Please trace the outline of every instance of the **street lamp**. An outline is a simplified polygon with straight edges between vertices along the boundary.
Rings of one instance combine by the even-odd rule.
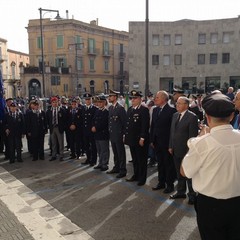
[[[149,12],[149,4],[148,0],[146,0],[146,13],[145,30],[146,31],[145,34],[146,39],[145,48],[145,76],[146,80],[145,85],[145,98],[147,101],[147,97],[149,93],[149,62],[149,31],[149,16],[148,18]]]
[[[71,48],[69,47],[74,46],[75,48],[75,64],[76,78],[77,82],[76,80],[76,94],[78,97],[79,91],[78,92],[79,86],[79,81],[78,66],[78,50],[82,50],[82,49],[84,45],[84,43],[76,43],[72,44],[69,44],[68,47],[70,50]]]
[[[61,19],[60,14],[59,16],[59,12],[58,10],[44,9],[40,8],[38,9],[40,13],[40,30],[41,46],[41,58],[42,62],[41,67],[42,79],[43,93],[43,97],[45,97],[45,71],[44,54],[43,37],[43,31],[42,16],[42,12],[56,12],[57,14],[58,15],[54,18],[58,20]]]

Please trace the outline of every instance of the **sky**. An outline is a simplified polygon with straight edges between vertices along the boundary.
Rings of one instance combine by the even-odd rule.
[[[0,0],[0,37],[7,40],[8,49],[19,51],[24,53],[28,53],[28,37],[26,28],[28,24],[29,19],[40,19],[39,8],[57,10],[59,10],[60,16],[66,18],[66,10],[69,10],[69,18],[73,18],[77,20],[89,23],[92,20],[98,19],[99,26],[120,30],[128,31],[128,27],[129,21],[145,21],[146,17],[146,0],[68,0],[66,1],[60,0]],[[240,13],[240,0],[230,0],[226,1],[214,0],[158,0],[148,0],[149,4],[149,21],[175,21],[183,19],[201,20],[205,20],[229,18],[236,18]],[[49,12],[43,12],[43,18],[54,18],[57,14]]]

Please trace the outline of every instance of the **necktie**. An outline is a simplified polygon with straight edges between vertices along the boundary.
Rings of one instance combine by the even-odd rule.
[[[57,124],[57,113],[56,109],[54,109],[53,118],[53,126],[55,127]]]
[[[176,122],[175,127],[177,126],[181,118],[181,114],[179,114]]]
[[[161,113],[162,109],[160,106],[158,109],[158,117]]]

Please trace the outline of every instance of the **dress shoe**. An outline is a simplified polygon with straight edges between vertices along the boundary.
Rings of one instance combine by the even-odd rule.
[[[180,194],[176,193],[172,195],[170,195],[170,199],[185,199],[186,198],[186,194]]]
[[[135,176],[131,176],[133,177],[126,179],[127,182],[130,182],[137,181],[137,178]]]
[[[97,163],[91,163],[93,162],[89,163],[90,166],[93,166]]]
[[[38,158],[41,160],[45,160],[45,158],[43,157]]]
[[[82,165],[86,165],[89,164],[89,160],[85,160],[87,161],[81,163]]]
[[[131,163],[134,161],[132,160],[127,161],[130,163]]]
[[[189,196],[188,204],[190,205],[194,205],[195,201],[195,198],[197,197],[193,196]]]
[[[56,160],[56,157],[52,157],[49,161],[53,161]]]
[[[168,187],[164,189],[163,193],[167,194],[173,192],[174,191],[174,187]]]
[[[64,161],[63,157],[61,157],[60,156],[59,161]]]
[[[101,167],[102,166],[98,165],[93,168],[94,169],[101,169]]]
[[[153,186],[152,189],[153,191],[163,189],[165,188],[165,185],[158,184],[158,186],[157,184],[154,188]]]
[[[120,172],[114,169],[111,170],[106,172],[108,173],[106,174],[113,174],[118,173]]]
[[[70,156],[69,159],[75,159],[77,157],[75,156]]]
[[[116,177],[117,178],[122,178],[126,176],[127,175],[123,173],[119,173]]]
[[[23,162],[23,160],[21,159],[16,160],[19,162]]]
[[[137,182],[139,183],[136,185],[141,186],[145,185],[145,182]]]
[[[33,158],[32,161],[37,161],[37,159]]]
[[[104,171],[108,170],[108,167],[101,167],[101,171]]]

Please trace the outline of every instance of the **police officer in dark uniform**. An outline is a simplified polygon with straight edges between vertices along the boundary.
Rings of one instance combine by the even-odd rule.
[[[67,133],[69,137],[69,141],[71,153],[70,158],[71,159],[79,158],[80,156],[80,151],[82,132],[82,123],[83,125],[82,118],[82,113],[80,108],[78,108],[77,100],[75,99],[73,99],[71,103],[71,107],[69,109],[68,107],[67,118],[67,122],[68,120],[67,127]]]
[[[28,116],[26,120],[26,132],[31,141],[32,151],[33,158],[32,161],[35,161],[39,159],[44,161],[44,141],[45,135],[47,132],[47,125],[46,116],[45,112],[41,110],[39,104],[38,100],[36,100],[32,102],[33,107],[32,111],[29,111]]]
[[[15,155],[15,151],[17,154],[17,161],[19,162],[23,162],[21,154],[21,150],[22,144],[21,140],[25,133],[25,123],[23,114],[19,111],[17,111],[17,104],[13,101],[10,106],[10,112],[5,115],[4,123],[4,127],[6,135],[9,148],[10,158],[10,163],[14,163],[15,161],[16,156]]]
[[[148,157],[149,137],[149,131],[150,117],[148,108],[142,105],[141,96],[142,98],[142,93],[134,90],[130,94],[130,98],[132,101],[132,106],[128,109],[127,114],[127,124],[125,134],[125,144],[129,145],[132,158],[133,162],[133,167],[134,173],[132,177],[126,180],[130,182],[137,181],[139,186],[140,186],[145,184],[147,176],[147,161]]]
[[[123,140],[124,130],[125,132],[126,121],[127,119],[126,112],[123,106],[118,103],[118,95],[121,93],[111,90],[110,89],[109,98],[109,102],[113,104],[109,107],[109,131],[111,144],[114,157],[114,166],[112,170],[107,172],[108,174],[119,173],[116,177],[119,178],[125,177],[127,172],[126,167],[126,155],[125,148]]]
[[[90,164],[88,165],[93,166],[96,164],[97,160],[97,152],[96,145],[93,132],[92,133],[93,119],[94,115],[97,109],[92,103],[92,95],[88,93],[86,93],[82,96],[85,100],[85,105],[82,109],[83,125],[83,132],[85,149],[87,157],[86,161],[81,164]]]

